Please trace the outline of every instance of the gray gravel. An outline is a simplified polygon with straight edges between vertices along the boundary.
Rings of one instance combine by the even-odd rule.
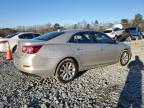
[[[0,108],[116,108],[114,107],[127,108],[133,105],[133,108],[140,108],[140,105],[142,105],[142,88],[143,90],[142,81],[142,72],[144,72],[142,62],[144,62],[144,45],[142,41],[137,44],[131,44],[132,48],[133,55],[131,60],[130,65],[123,67],[118,64],[111,65],[90,70],[85,72],[81,72],[75,80],[70,82],[66,84],[62,84],[57,81],[53,78],[49,78],[44,80],[39,77],[27,75],[21,72],[15,68],[12,61],[9,62],[5,60],[4,54],[0,54]],[[140,61],[135,60],[135,55],[139,56]]]

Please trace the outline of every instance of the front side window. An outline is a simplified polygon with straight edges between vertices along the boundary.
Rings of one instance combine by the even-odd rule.
[[[93,32],[92,35],[93,39],[93,43],[107,44],[112,44],[113,42],[113,40],[111,38],[104,34],[103,33]]]
[[[33,39],[33,34],[22,34],[24,35],[20,35],[19,38],[22,39]]]
[[[82,33],[77,33],[71,38],[69,42],[72,43],[91,43],[91,37],[89,33],[87,32],[80,32]]]

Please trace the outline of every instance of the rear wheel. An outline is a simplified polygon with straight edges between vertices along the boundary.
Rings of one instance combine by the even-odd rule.
[[[129,57],[130,59],[129,54],[129,52],[127,51],[123,51],[123,53],[121,55],[120,60],[120,64],[123,66],[127,65],[128,61],[129,63]]]
[[[66,83],[74,79],[78,71],[78,67],[75,61],[71,59],[65,59],[61,62],[60,63],[57,68],[56,72],[56,76],[58,80],[64,83]]]

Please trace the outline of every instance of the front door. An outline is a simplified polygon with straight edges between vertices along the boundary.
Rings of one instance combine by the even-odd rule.
[[[99,32],[92,32],[93,43],[96,48],[99,47],[101,49],[100,56],[97,55],[97,52],[95,52],[95,56],[99,56],[97,58],[99,58],[98,62],[97,59],[94,60],[96,61],[95,64],[101,64],[105,63],[116,62],[118,59],[120,51],[118,48],[118,44],[115,43],[114,40],[111,39],[111,38],[104,34]]]

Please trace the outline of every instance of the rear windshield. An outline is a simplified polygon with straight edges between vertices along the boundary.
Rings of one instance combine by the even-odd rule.
[[[10,34],[5,37],[6,38],[11,38],[18,34],[19,33],[12,33],[14,34]]]
[[[48,33],[35,38],[37,40],[42,40],[47,41],[59,36],[65,33],[66,32],[50,32]]]
[[[111,33],[113,31],[111,30],[108,30],[104,31],[104,33]]]

